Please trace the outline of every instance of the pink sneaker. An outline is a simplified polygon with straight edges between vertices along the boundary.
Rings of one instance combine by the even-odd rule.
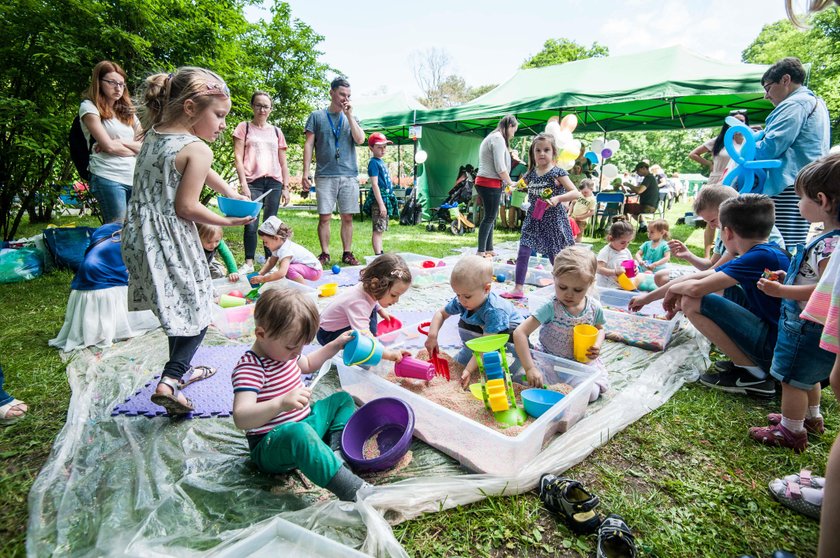
[[[807,432],[811,434],[819,435],[823,434],[825,430],[823,417],[819,417],[815,418],[806,418],[804,422],[804,426]],[[781,413],[771,413],[767,415],[768,424],[777,425],[781,423],[782,416]]]
[[[794,433],[779,424],[766,427],[753,427],[749,429],[749,434],[752,439],[769,446],[779,446],[793,449],[797,453],[804,451],[807,448],[808,442],[807,432]]]

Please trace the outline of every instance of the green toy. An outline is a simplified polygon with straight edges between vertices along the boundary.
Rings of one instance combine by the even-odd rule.
[[[481,376],[481,394],[486,408],[493,413],[495,420],[501,425],[506,427],[523,425],[527,419],[527,414],[522,406],[517,404],[511,379],[505,346],[509,338],[508,334],[501,334],[480,337],[466,342],[466,346],[474,353]]]

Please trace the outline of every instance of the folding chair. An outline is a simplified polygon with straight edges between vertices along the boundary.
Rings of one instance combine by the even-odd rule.
[[[596,196],[596,206],[595,213],[589,221],[590,225],[588,228],[590,229],[589,236],[594,237],[596,232],[599,228],[598,223],[599,219],[607,219],[609,216],[622,214],[625,201],[625,195],[620,192],[599,192]],[[608,209],[608,204],[618,204],[618,208],[614,213],[612,209]]]
[[[666,200],[662,199],[659,202],[655,211],[650,213],[642,213],[637,216],[639,223],[638,230],[641,231],[642,230],[641,221],[642,217],[651,220],[655,219],[658,215],[659,218],[664,219],[665,217],[665,212]]]

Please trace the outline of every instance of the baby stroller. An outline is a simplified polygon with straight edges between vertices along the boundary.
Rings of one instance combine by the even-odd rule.
[[[472,200],[472,193],[475,177],[475,169],[470,165],[460,166],[455,185],[449,192],[446,199],[439,207],[430,209],[430,218],[425,229],[430,232],[436,230],[443,231],[449,229],[450,233],[459,236],[466,232],[474,230],[475,226],[463,213],[467,212],[468,207]]]

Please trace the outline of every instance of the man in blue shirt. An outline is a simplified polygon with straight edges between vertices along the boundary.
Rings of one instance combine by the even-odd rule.
[[[776,224],[788,246],[795,246],[806,241],[810,225],[799,213],[797,196],[793,186],[796,176],[803,167],[827,154],[830,146],[830,129],[829,114],[824,102],[803,84],[807,74],[799,59],[789,57],[777,62],[766,71],[762,78],[765,96],[775,107],[766,120],[763,136],[756,144],[755,160],[780,159],[783,165],[776,169],[768,169],[763,193],[771,197],[775,205]]]
[[[722,352],[731,359],[719,374],[705,374],[699,379],[704,385],[729,392],[770,397],[775,396],[775,381],[768,375],[777,338],[781,299],[767,296],[756,287],[765,269],[787,269],[790,261],[788,254],[777,245],[767,241],[775,219],[773,202],[765,195],[747,194],[727,200],[721,204],[719,212],[721,235],[727,251],[739,256],[698,279],[690,279],[674,284],[669,290],[663,305],[670,311],[676,306],[681,308],[690,322]],[[743,305],[717,294],[734,285],[740,285],[744,295]]]
[[[317,110],[310,114],[305,126],[306,139],[304,146],[302,186],[304,191],[308,192],[312,184],[310,173],[313,149],[316,157],[315,177],[317,181],[316,197],[319,216],[318,233],[321,249],[318,259],[326,269],[330,261],[329,248],[331,215],[337,204],[341,220],[341,239],[343,247],[342,261],[350,265],[360,264],[351,251],[353,229],[352,216],[359,212],[359,195],[358,168],[355,146],[364,143],[365,133],[354,116],[350,99],[350,83],[342,77],[332,80],[330,91],[331,102],[328,108]]]

